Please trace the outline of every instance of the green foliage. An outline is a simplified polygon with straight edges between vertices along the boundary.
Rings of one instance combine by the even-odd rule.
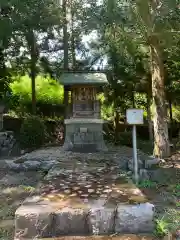
[[[145,181],[141,181],[138,185],[138,187],[143,188],[154,188],[158,185],[156,183],[149,180],[143,180]]]
[[[48,77],[45,78],[45,77],[39,75],[36,79],[36,86],[37,92],[36,97],[37,95],[37,101],[39,101],[49,103],[62,103],[63,97],[63,87],[56,82],[56,81]],[[14,79],[15,80],[11,85],[10,84],[13,95],[21,97],[20,98],[22,103],[25,103],[31,101],[31,82],[30,78],[26,75],[26,76],[19,77]]]
[[[180,122],[180,106],[174,106],[172,107],[173,115],[173,119],[177,121],[178,122]]]
[[[180,184],[177,184],[173,190],[173,194],[178,197],[180,197]]]
[[[173,209],[169,209],[164,212],[163,216],[162,216],[155,220],[156,224],[155,234],[160,237],[162,237],[166,235],[170,232],[170,233],[175,232],[178,230],[179,226],[180,219],[180,215],[179,210]]]
[[[156,222],[155,235],[159,237],[164,237],[167,233],[168,235],[168,223],[162,218],[163,219],[159,219],[154,222]]]
[[[25,118],[20,130],[20,135],[19,140],[21,147],[25,148],[36,148],[40,147],[45,143],[46,137],[46,128],[44,122],[39,118],[35,116],[30,116]]]
[[[12,96],[10,100],[10,108],[16,111],[21,111],[28,112],[28,106],[31,105],[31,82],[30,78],[26,75],[27,76],[18,77],[14,77],[13,80],[14,80],[10,85],[11,90],[12,92]],[[49,104],[62,104],[63,98],[63,87],[57,83],[57,82],[49,77],[44,77],[39,75],[36,79],[36,86],[37,92],[36,96],[37,100],[37,105],[38,103]]]
[[[102,104],[101,107],[101,117],[106,120],[110,121],[113,120],[113,107],[112,106],[108,106],[104,104]]]
[[[113,108],[112,104],[107,104],[105,101],[105,95],[106,94],[102,93],[98,95],[98,100],[100,101],[101,105],[101,114],[102,118],[110,121],[113,120]]]

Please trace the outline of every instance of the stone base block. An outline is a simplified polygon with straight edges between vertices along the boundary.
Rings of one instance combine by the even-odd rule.
[[[114,222],[115,214],[115,207],[113,206],[109,207],[101,206],[96,206],[92,207],[89,213],[88,220],[89,220],[90,232],[93,235],[104,235],[113,234],[114,232],[114,228],[115,220]]]
[[[154,216],[154,207],[152,204],[148,203],[143,203],[145,204],[131,205],[123,205],[119,204],[117,208],[117,212],[115,224],[115,232],[120,233],[145,233],[152,232],[154,228],[153,218]]]
[[[68,151],[81,152],[92,152],[103,151],[107,151],[107,148],[104,142],[103,135],[103,120],[97,119],[67,119],[65,120],[66,128],[66,133],[65,138],[64,149]]]
[[[15,214],[15,240],[24,239],[35,239],[39,237],[52,237],[53,231],[52,233],[53,214],[53,210],[51,205],[35,204],[32,204],[28,205],[23,205],[19,208],[17,210]]]
[[[62,209],[55,212],[54,226],[55,226],[55,236],[68,235],[88,235],[89,233],[89,229],[87,219],[87,212],[82,209],[75,209],[68,207],[66,207]]]

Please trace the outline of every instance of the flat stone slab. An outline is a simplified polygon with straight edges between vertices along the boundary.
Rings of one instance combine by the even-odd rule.
[[[125,174],[121,172],[118,166],[111,166],[101,163],[87,163],[77,159],[73,162],[67,161],[60,162],[52,168],[37,190],[35,195],[27,199],[21,207],[16,211],[15,218],[15,239],[23,234],[24,239],[31,239],[43,237],[52,237],[72,235],[78,235],[82,236],[93,235],[109,235],[115,233],[130,233],[153,232],[153,224],[154,206],[148,202],[146,198],[142,193],[131,181]]]

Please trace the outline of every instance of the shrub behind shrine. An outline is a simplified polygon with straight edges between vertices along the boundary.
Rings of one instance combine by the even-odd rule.
[[[34,116],[30,116],[25,118],[20,130],[20,137],[19,139],[21,147],[25,149],[32,148],[36,148],[40,147],[45,143],[46,135],[46,128],[44,123],[43,120],[38,117]]]

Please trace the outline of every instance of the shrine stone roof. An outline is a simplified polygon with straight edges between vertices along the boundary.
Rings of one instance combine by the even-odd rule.
[[[107,79],[106,74],[102,73],[63,73],[60,78],[59,81],[62,85],[68,86],[77,85],[103,85],[107,83],[108,82]]]

